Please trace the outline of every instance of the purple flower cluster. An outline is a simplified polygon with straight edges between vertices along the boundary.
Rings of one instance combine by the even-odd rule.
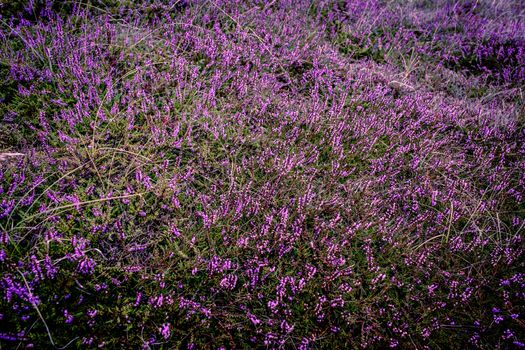
[[[516,0],[474,1],[399,1],[343,0],[295,1],[149,0],[111,2],[15,2],[0,8],[0,109],[6,117],[0,120],[0,347],[165,348],[197,349],[272,348],[393,348],[406,349],[523,347],[525,304],[525,199],[525,40],[525,4]]]

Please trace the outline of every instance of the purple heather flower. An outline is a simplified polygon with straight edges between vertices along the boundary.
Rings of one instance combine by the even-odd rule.
[[[160,334],[167,340],[170,336],[171,332],[170,331],[170,324],[168,323],[164,323],[159,329]]]

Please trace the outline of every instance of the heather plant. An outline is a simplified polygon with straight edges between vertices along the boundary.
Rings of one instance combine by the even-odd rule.
[[[462,349],[525,348],[525,268],[523,233],[525,225],[525,109],[523,104],[525,8],[520,1],[246,1],[103,1],[79,2],[24,1],[0,6],[0,345],[8,348],[281,349]]]

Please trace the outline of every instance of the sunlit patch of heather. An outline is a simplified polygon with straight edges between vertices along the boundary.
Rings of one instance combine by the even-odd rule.
[[[230,349],[237,348],[510,348],[523,346],[525,190],[525,145],[523,89],[523,4],[518,1],[210,1],[148,1],[95,5],[22,2],[0,8],[0,111],[0,347],[33,347]]]

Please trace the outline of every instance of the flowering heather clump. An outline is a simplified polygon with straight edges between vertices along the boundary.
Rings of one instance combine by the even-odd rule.
[[[0,348],[288,349],[509,349],[525,347],[525,101],[525,3],[519,0],[439,1],[325,0],[253,0],[29,1],[3,2],[0,13]]]

